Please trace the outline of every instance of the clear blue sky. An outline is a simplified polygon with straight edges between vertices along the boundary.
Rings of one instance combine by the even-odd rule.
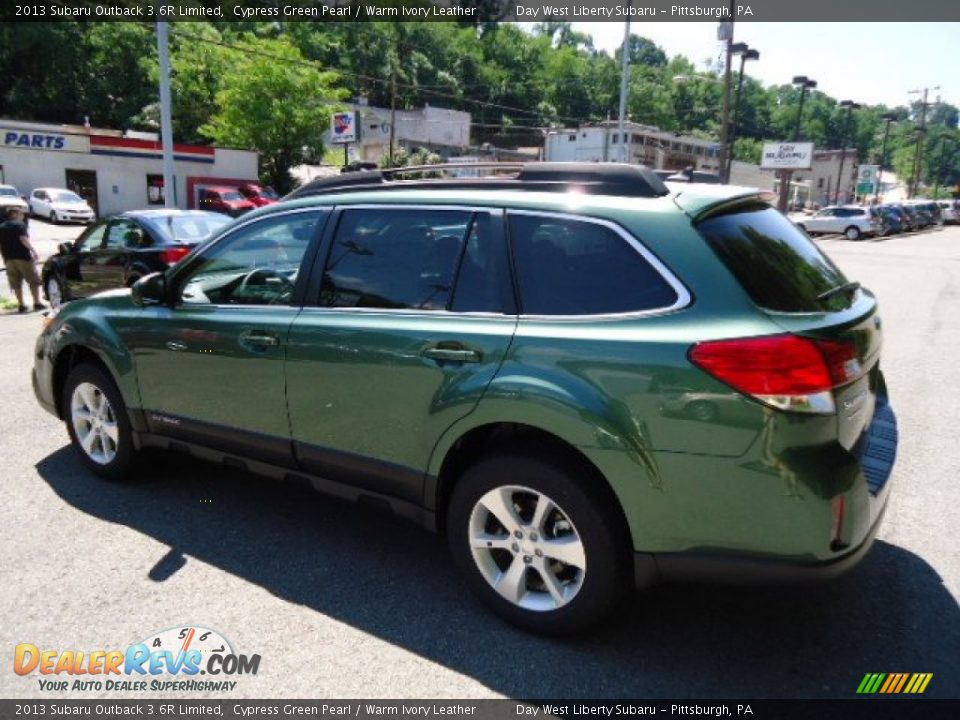
[[[769,85],[787,82],[795,75],[806,75],[818,81],[820,89],[838,100],[849,99],[870,104],[905,105],[912,99],[906,92],[912,89],[939,85],[942,89],[931,92],[931,102],[939,94],[945,102],[960,106],[960,23],[746,23],[735,26],[735,40],[745,42],[761,51],[760,61],[747,63],[747,73]],[[718,58],[721,46],[716,39],[717,23],[686,23],[632,22],[631,32],[655,40],[670,56],[682,54],[703,69],[706,58]],[[595,46],[612,53],[622,43],[623,23],[573,23],[575,30],[593,35]]]

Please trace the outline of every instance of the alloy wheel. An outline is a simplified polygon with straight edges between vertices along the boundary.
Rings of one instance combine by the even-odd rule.
[[[50,277],[47,282],[46,289],[47,298],[52,308],[57,310],[63,304],[63,296],[59,280],[55,277]]]
[[[105,393],[95,385],[89,382],[82,382],[74,390],[71,400],[71,422],[79,445],[89,458],[100,465],[107,465],[115,458],[118,449],[119,427],[112,407]]]
[[[586,554],[580,535],[567,514],[558,503],[543,493],[521,486],[510,485],[493,488],[476,502],[471,513],[468,532],[472,556],[482,576],[493,589],[512,604],[525,609],[542,612],[558,609],[572,601],[582,587],[586,570]]]

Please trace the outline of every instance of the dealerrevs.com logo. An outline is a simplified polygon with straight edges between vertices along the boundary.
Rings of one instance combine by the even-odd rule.
[[[15,647],[13,668],[16,675],[36,677],[42,691],[110,691],[114,692],[159,691],[233,691],[237,684],[236,676],[257,674],[261,658],[259,654],[237,654],[227,639],[216,631],[201,626],[181,626],[151,634],[142,641],[121,649],[102,650],[46,649],[30,643],[20,643]]]

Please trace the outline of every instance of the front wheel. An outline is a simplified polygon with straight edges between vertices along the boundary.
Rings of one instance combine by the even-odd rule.
[[[62,305],[64,301],[64,296],[61,283],[55,275],[51,275],[47,280],[45,284],[45,290],[47,299],[52,309],[59,309]]]
[[[522,455],[502,455],[484,460],[467,470],[456,486],[450,501],[447,526],[449,546],[456,564],[473,590],[491,609],[506,620],[531,632],[556,635],[581,631],[606,617],[619,603],[629,586],[629,539],[620,514],[614,503],[590,483],[598,480],[594,477],[575,478],[567,471],[547,461]]]
[[[124,402],[112,379],[99,367],[89,364],[82,364],[75,367],[67,377],[62,400],[69,434],[75,448],[88,468],[102,477],[112,480],[124,479],[131,466],[134,456],[132,433]]]
[[[58,218],[55,210],[51,210],[48,218],[50,223],[53,224],[58,224]]]
[[[861,237],[861,232],[858,227],[853,226],[849,226],[844,232],[846,239],[852,241],[858,241]]]

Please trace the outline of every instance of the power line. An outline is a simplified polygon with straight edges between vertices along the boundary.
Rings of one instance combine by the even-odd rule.
[[[553,118],[579,124],[585,120],[566,116],[551,115],[486,101],[479,100],[433,90],[424,89],[416,85],[397,82],[398,86],[425,94],[484,107],[488,107],[540,118]],[[325,71],[317,61],[306,59],[301,60],[285,57],[254,48],[242,47],[219,40],[215,40],[184,32],[175,27],[175,36],[183,38],[277,61],[309,67],[321,71]],[[359,73],[339,69],[331,71],[337,74],[349,76],[385,86],[389,84],[389,80],[366,75]]]

